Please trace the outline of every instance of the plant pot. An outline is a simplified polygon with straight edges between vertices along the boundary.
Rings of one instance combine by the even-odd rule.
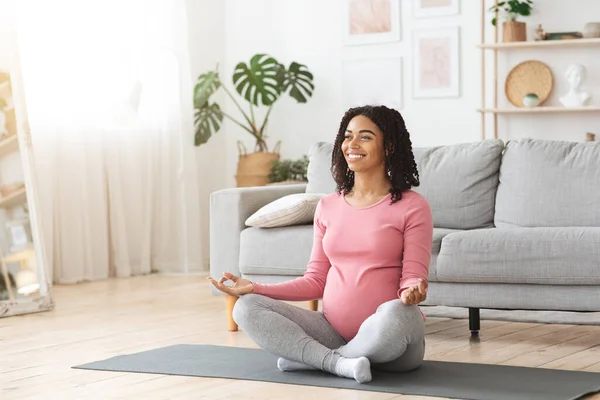
[[[512,21],[504,21],[503,24],[503,42],[515,42],[526,41],[527,37],[526,30],[526,23],[522,22]]]
[[[277,143],[273,152],[260,152],[260,151],[248,154],[243,144],[238,141],[238,147],[239,155],[236,178],[237,187],[265,186],[270,182],[268,177],[274,161],[280,158],[279,150],[280,142]]]

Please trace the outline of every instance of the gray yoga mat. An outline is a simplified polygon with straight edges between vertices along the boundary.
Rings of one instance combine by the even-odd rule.
[[[464,363],[427,361],[417,370],[404,373],[388,373],[373,371],[373,380],[366,384],[360,384],[351,379],[341,378],[319,371],[280,372],[276,367],[276,357],[260,349],[207,345],[197,345],[181,344],[128,355],[123,355],[73,367],[79,369],[160,374],[219,378],[226,378],[347,389],[476,400],[505,400],[509,399],[548,400],[580,399],[584,395],[600,391],[600,374],[598,373]]]

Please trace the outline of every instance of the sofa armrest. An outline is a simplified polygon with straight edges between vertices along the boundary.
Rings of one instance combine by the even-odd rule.
[[[253,187],[231,188],[216,191],[210,194],[210,222],[209,226],[210,254],[210,275],[217,280],[222,276],[223,272],[229,272],[239,276],[239,264],[240,234],[245,227],[245,220],[261,208],[269,203],[287,195],[305,192],[306,184],[296,184],[292,185],[280,185]],[[222,292],[211,286],[213,293],[222,295]]]

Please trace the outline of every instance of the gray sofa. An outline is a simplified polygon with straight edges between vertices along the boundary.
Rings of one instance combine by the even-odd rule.
[[[422,304],[464,307],[469,308],[470,329],[473,335],[479,331],[479,308],[582,311],[600,311],[600,142],[567,142],[524,139],[511,141],[489,140],[414,150],[422,185],[414,189],[426,197],[432,208],[434,228],[428,299]],[[226,189],[212,193],[210,205],[210,274],[219,278],[225,270],[262,283],[280,282],[302,275],[309,258],[312,244],[312,225],[266,228],[246,227],[243,222],[262,206],[285,195],[302,192],[331,193],[336,189],[329,170],[332,144],[316,143],[309,150],[308,184]]]

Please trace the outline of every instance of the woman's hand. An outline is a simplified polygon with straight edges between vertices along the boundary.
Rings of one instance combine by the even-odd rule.
[[[217,282],[211,277],[206,277],[216,288],[225,293],[234,296],[240,296],[246,294],[252,293],[254,289],[254,286],[252,282],[246,279],[240,278],[228,272],[224,272],[222,278]],[[223,283],[229,280],[233,282],[233,286],[227,286]]]
[[[418,304],[426,299],[427,290],[428,286],[428,283],[422,279],[419,279],[419,283],[416,285],[408,288],[402,291],[401,295],[401,299],[404,304]]]

